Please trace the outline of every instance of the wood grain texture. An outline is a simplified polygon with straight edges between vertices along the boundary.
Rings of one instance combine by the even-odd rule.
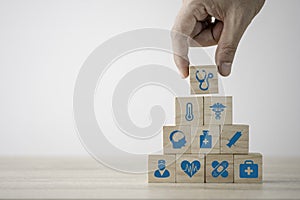
[[[268,157],[264,156],[264,179],[262,184],[232,184],[196,183],[192,184],[180,183],[172,183],[148,184],[146,173],[138,174],[122,173],[104,166],[90,157],[0,157],[0,198],[3,199],[277,199],[299,199],[300,193],[300,173],[298,173],[300,164],[300,157]]]
[[[182,125],[199,126],[203,125],[204,121],[203,110],[203,97],[176,97],[175,100],[175,115],[176,113],[175,121],[177,125]],[[193,105],[192,106],[192,118],[189,118],[187,111],[187,104]]]
[[[190,80],[190,90],[191,94],[217,94],[218,92],[218,77],[217,66],[211,65],[207,65],[209,66],[190,66],[189,76]],[[209,74],[212,74],[213,77],[212,78],[208,78],[207,81],[204,81],[202,86],[204,87],[202,88],[209,88],[206,90],[202,90],[199,85],[201,83],[197,80],[196,76],[196,72],[198,75],[199,79],[204,79],[206,75],[207,78]]]
[[[205,125],[214,124],[219,125],[230,124],[228,125],[232,124],[232,111],[233,113],[232,106],[232,97],[226,96],[228,97],[217,96],[214,96],[210,97],[204,97],[204,123]],[[219,118],[217,117],[216,112],[214,112],[212,107],[210,106],[218,105],[221,104],[225,106],[224,111],[220,112],[218,116],[221,118]]]
[[[198,153],[202,154],[215,153],[220,153],[220,129],[218,125],[206,125],[202,126],[196,127],[191,127],[192,140],[191,147],[191,153]],[[211,136],[212,140],[211,148],[200,148],[200,136],[203,135],[203,131],[208,131],[208,134]]]
[[[206,182],[209,183],[233,183],[233,160],[233,155],[227,155],[213,154],[209,154],[207,155],[206,156]],[[213,171],[216,170],[219,172],[220,172],[225,168],[221,166],[216,169],[212,166],[212,164],[214,161],[218,161],[220,163],[224,161],[226,161],[228,162],[228,166],[225,170],[228,172],[228,176],[226,177],[222,177],[221,174],[215,178],[212,174]]]
[[[186,126],[179,125],[175,126],[164,126],[163,129],[163,153],[166,154],[176,154],[191,153],[190,147],[191,143],[191,130],[190,126]],[[185,140],[185,144],[183,147],[179,148],[175,148],[174,146],[177,142],[181,142],[178,140]],[[172,141],[171,142],[170,135],[171,135],[173,131],[178,131],[176,130],[181,131],[177,134],[174,134],[172,139],[174,140]]]
[[[228,154],[232,153],[235,154],[248,154],[249,152],[249,125],[223,125],[225,126],[221,126],[221,132],[220,136],[221,140],[221,153]],[[234,139],[233,136],[239,136],[235,134],[239,134],[240,131],[241,135],[233,145],[232,143]],[[232,141],[232,142],[229,141],[233,140]]]
[[[175,175],[176,177],[175,170],[175,155],[149,155],[148,158],[148,182],[151,183],[175,183]],[[160,161],[164,161],[165,169],[161,170],[159,170],[158,166]],[[155,173],[157,173],[161,175],[162,175],[166,172],[168,173],[168,177],[155,177]]]
[[[204,183],[205,177],[205,158],[203,154],[184,154],[182,155],[176,155],[176,183]],[[195,161],[200,163],[200,169],[196,172],[192,172],[196,174],[189,174],[192,176],[186,175],[188,174],[184,172],[188,170],[194,170],[192,169],[196,166],[192,163]],[[182,163],[184,161],[188,161],[192,165],[188,166],[183,166],[184,169],[182,169]],[[186,167],[191,167],[190,169],[186,169]]]
[[[263,162],[262,155],[259,153],[250,153],[247,155],[234,155],[234,182],[237,183],[258,183],[262,182],[263,174]],[[246,164],[247,167],[248,168],[243,170],[250,170],[248,171],[244,171],[249,175],[255,172],[251,170],[255,170],[251,167],[251,161],[253,161],[253,164],[258,166],[258,174],[257,178],[241,178],[240,175],[240,166]]]

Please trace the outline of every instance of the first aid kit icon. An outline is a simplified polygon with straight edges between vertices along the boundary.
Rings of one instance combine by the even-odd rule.
[[[240,178],[258,178],[258,164],[256,164],[251,160],[247,160],[242,164],[240,164],[240,171],[239,169],[240,173]]]

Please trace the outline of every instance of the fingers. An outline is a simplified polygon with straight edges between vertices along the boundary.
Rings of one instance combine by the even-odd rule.
[[[250,22],[239,17],[239,18],[233,15],[224,20],[224,26],[218,44],[215,57],[219,72],[222,76],[229,76],[231,72],[232,65],[238,45],[242,36]]]
[[[189,36],[193,31],[196,21],[194,17],[189,13],[187,13],[183,11],[181,11],[179,15],[177,17],[171,34],[173,50],[174,54],[174,59],[175,63],[179,70],[180,74],[182,78],[186,78],[189,74],[189,73],[188,66],[189,68],[188,50],[189,46],[187,41]]]
[[[176,19],[171,33],[172,43],[174,55],[174,59],[175,63],[178,68],[182,78],[184,78],[188,77],[189,73],[189,61],[188,57],[189,39],[192,35],[202,30],[202,23],[198,24],[197,21],[199,17],[205,19],[207,16],[207,14],[200,14],[198,13],[196,18],[191,7],[185,4],[184,3]],[[205,10],[204,9],[200,12],[201,13]],[[199,12],[199,9],[197,9],[197,12]]]
[[[174,55],[174,60],[177,67],[179,71],[180,76],[184,79],[188,77],[189,75],[189,64],[190,64],[187,56],[185,57],[180,56],[176,55]]]
[[[191,40],[189,43],[191,47],[199,47],[199,46],[203,47],[212,46],[217,44],[221,36],[222,31],[223,27],[223,23],[219,21],[217,21],[213,24],[211,24],[203,30],[197,35],[193,38]]]
[[[187,36],[182,35],[181,33],[175,32],[173,30],[172,35],[172,39],[173,49],[174,59],[175,63],[178,68],[180,74],[182,78],[186,78],[189,74],[189,69],[188,71],[189,64],[188,53],[188,49],[189,47],[187,41]]]

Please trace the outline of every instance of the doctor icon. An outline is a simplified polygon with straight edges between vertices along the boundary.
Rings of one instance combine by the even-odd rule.
[[[154,172],[154,176],[157,178],[168,178],[170,176],[170,172],[166,169],[165,165],[166,161],[164,160],[158,160],[158,169]]]

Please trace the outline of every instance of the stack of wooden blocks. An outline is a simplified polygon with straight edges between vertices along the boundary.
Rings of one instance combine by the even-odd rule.
[[[249,153],[249,125],[232,125],[232,97],[226,96],[194,96],[192,97],[178,97],[175,99],[176,115],[176,126],[163,126],[163,155],[149,155],[148,160],[148,183],[154,183],[234,183],[257,183],[262,182],[262,155],[258,153]],[[216,66],[192,66],[190,69],[190,86],[192,95],[203,94],[214,94],[218,93],[218,74]]]

